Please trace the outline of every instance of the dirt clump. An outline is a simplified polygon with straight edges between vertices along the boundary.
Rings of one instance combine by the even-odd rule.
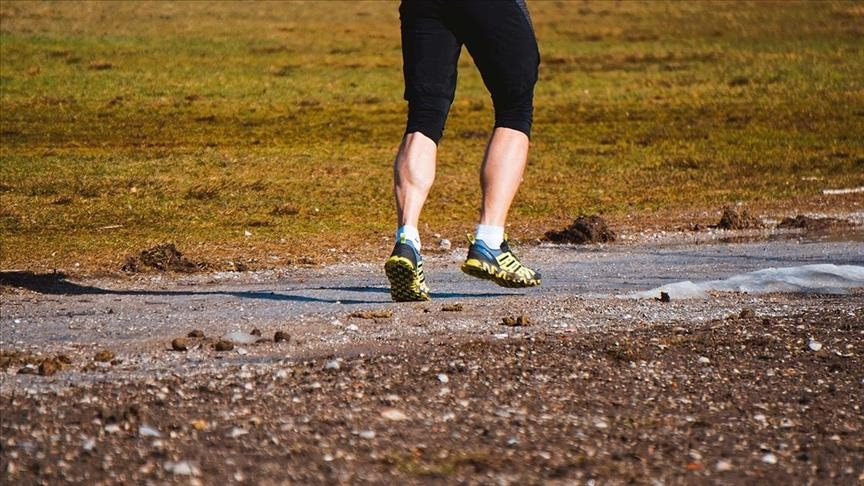
[[[516,317],[509,316],[502,318],[501,325],[512,327],[525,327],[530,326],[533,324],[529,317],[525,315],[520,315]]]
[[[214,348],[217,351],[221,352],[226,351],[230,351],[234,349],[234,345],[232,342],[225,340],[220,340],[215,343]]]
[[[853,224],[847,220],[829,217],[810,217],[798,214],[797,216],[784,218],[777,226],[778,229],[800,229],[806,232],[814,232],[818,233],[847,230],[855,227]]]
[[[107,349],[103,349],[95,354],[93,360],[99,362],[108,362],[112,361],[115,357],[115,353]]]
[[[281,342],[289,342],[291,337],[290,334],[287,333],[283,331],[276,331],[274,335],[274,342],[278,343]]]
[[[732,230],[755,229],[762,228],[763,224],[757,218],[753,216],[745,209],[737,210],[728,206],[723,209],[722,215],[716,226],[718,229]]]
[[[171,343],[173,350],[178,351],[184,351],[188,350],[189,343],[187,338],[175,338]]]
[[[611,229],[605,219],[597,215],[593,215],[585,216],[583,215],[576,218],[572,224],[563,230],[559,231],[550,230],[545,233],[545,240],[555,243],[564,244],[568,243],[575,244],[602,243],[612,242],[616,240],[617,236],[615,232]]]
[[[121,268],[124,272],[135,273],[142,271],[145,267],[155,269],[161,271],[167,271],[185,273],[193,273],[207,268],[207,264],[194,262],[183,256],[173,243],[164,243],[142,251],[138,256],[129,256]]]
[[[187,337],[192,338],[204,338],[205,336],[204,332],[200,330],[191,330],[187,335]]]

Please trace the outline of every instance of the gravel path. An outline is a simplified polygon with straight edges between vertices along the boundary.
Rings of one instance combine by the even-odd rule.
[[[864,291],[849,288],[841,293],[712,293],[709,298],[661,301],[621,297],[675,282],[718,280],[763,269],[819,264],[864,267],[864,250],[858,234],[840,241],[789,238],[736,243],[656,236],[608,246],[523,248],[519,256],[543,270],[544,286],[515,292],[472,280],[458,271],[462,251],[428,254],[426,267],[434,298],[428,303],[392,304],[379,263],[259,272],[70,280],[5,272],[0,325],[3,475],[16,482],[161,482],[189,477],[195,482],[312,483],[569,483],[589,480],[746,483],[767,478],[856,484],[864,478],[864,431],[860,406],[864,395]],[[234,331],[232,350],[214,350],[221,338]],[[291,337],[274,343],[276,331]],[[194,329],[204,337],[186,337]]]

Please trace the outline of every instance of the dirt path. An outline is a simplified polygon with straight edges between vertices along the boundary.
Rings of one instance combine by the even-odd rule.
[[[861,406],[864,389],[864,292],[853,288],[840,295],[817,293],[711,293],[710,298],[658,300],[620,297],[681,281],[706,282],[771,268],[825,264],[864,268],[864,248],[858,234],[837,241],[793,238],[744,242],[655,237],[603,247],[527,247],[520,256],[543,269],[544,287],[525,291],[503,290],[460,274],[461,251],[428,255],[426,266],[435,299],[430,303],[392,304],[378,263],[266,272],[70,281],[54,277],[6,273],[0,327],[3,472],[12,481],[140,482],[190,478],[199,482],[435,482],[520,483],[589,481],[715,481],[749,483],[758,478],[812,479],[856,485],[864,476],[864,433]],[[236,343],[231,351],[215,351],[216,340],[235,330],[240,341],[257,328],[264,342]],[[205,337],[186,338],[185,351],[172,351],[172,340],[199,329]],[[503,318],[527,318],[529,326],[503,326]],[[289,341],[273,342],[277,330],[292,335]]]

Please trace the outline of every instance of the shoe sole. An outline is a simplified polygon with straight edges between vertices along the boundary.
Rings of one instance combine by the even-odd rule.
[[[465,273],[473,277],[492,281],[500,286],[510,288],[524,288],[538,286],[541,284],[541,280],[537,279],[527,280],[517,280],[510,278],[506,272],[497,270],[492,266],[487,263],[474,259],[469,259],[461,266],[461,270]]]
[[[430,300],[428,293],[420,288],[420,283],[417,278],[413,265],[410,260],[402,257],[392,256],[385,262],[385,272],[390,283],[390,290],[392,299],[397,302],[427,301]]]

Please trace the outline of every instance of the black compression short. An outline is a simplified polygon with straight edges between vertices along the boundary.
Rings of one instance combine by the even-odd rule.
[[[506,127],[521,131],[530,136],[533,112],[533,93],[539,67],[539,54],[533,29],[523,0],[402,0],[400,7],[405,98],[410,103],[406,133],[420,132],[438,143],[442,136],[445,122],[456,90],[457,65],[462,45],[466,47],[473,59],[492,98],[495,111],[495,127]]]

